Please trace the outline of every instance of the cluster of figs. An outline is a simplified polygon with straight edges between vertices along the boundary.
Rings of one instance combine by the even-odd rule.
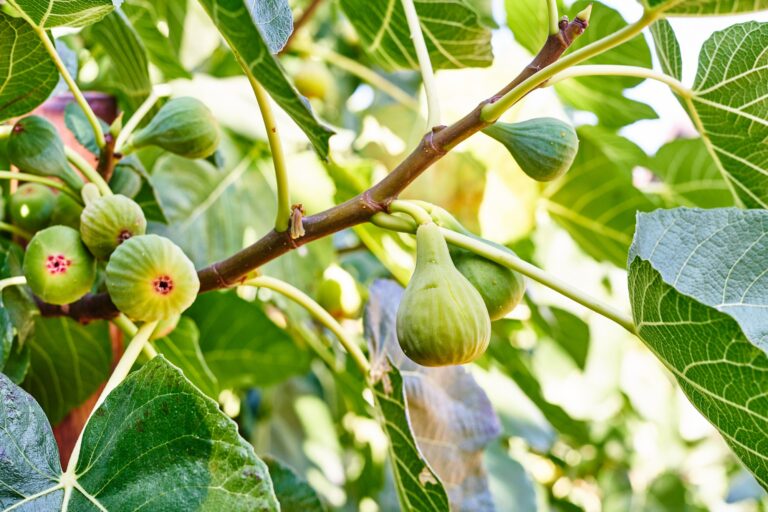
[[[436,222],[422,223],[417,229],[417,249],[415,270],[407,286],[397,312],[396,327],[399,344],[409,358],[423,366],[441,366],[465,364],[474,361],[486,351],[491,339],[491,322],[504,317],[519,304],[525,294],[525,284],[521,274],[472,252],[448,245],[442,233],[440,225],[469,236],[474,236],[446,211],[432,207],[431,216]],[[578,150],[578,139],[575,130],[569,125],[554,118],[541,118],[517,123],[495,123],[482,131],[502,143],[512,155],[520,168],[533,179],[544,182],[553,180],[563,175],[571,166]],[[507,247],[492,243],[498,249],[511,252]]]
[[[58,305],[67,305],[104,285],[116,307],[130,318],[140,321],[168,320],[176,317],[194,302],[200,285],[194,265],[179,247],[167,238],[147,233],[147,221],[140,205],[127,195],[103,193],[92,183],[84,184],[82,179],[69,165],[64,146],[54,126],[43,117],[29,116],[17,121],[8,140],[8,155],[11,163],[24,173],[59,179],[82,198],[82,202],[65,193],[54,194],[51,188],[38,183],[25,183],[11,195],[9,211],[12,223],[21,230],[33,235],[26,248],[22,269],[29,288],[43,302]],[[131,151],[147,146],[154,146],[190,158],[207,157],[214,153],[219,143],[219,130],[211,112],[198,100],[186,97],[169,100],[145,126],[133,134],[127,147]]]

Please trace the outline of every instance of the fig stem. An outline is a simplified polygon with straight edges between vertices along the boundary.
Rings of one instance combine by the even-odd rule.
[[[78,153],[70,147],[65,146],[65,151],[68,161],[72,164],[84,175],[87,180],[97,186],[103,197],[114,195],[113,194],[109,186],[102,176]]]
[[[68,195],[79,204],[82,205],[83,201],[79,194],[73,191],[66,185],[58,181],[44,177],[25,173],[6,171],[0,171],[0,180],[4,179],[9,180],[15,180],[27,182],[35,182],[58,190]]]
[[[13,129],[13,125],[0,125],[0,140],[7,138],[11,135]]]
[[[549,35],[556,35],[560,31],[559,24],[559,16],[558,11],[557,0],[547,0],[548,10],[549,31]]]
[[[559,73],[547,81],[544,85],[550,86],[566,79],[583,76],[626,76],[650,79],[658,81],[667,85],[677,94],[686,99],[690,98],[693,94],[691,90],[678,80],[666,74],[657,72],[651,69],[635,66],[613,65],[582,65],[580,66],[575,66]]]
[[[323,325],[333,333],[355,362],[367,380],[370,370],[370,363],[356,342],[345,332],[343,327],[324,309],[316,302],[300,290],[285,282],[278,279],[266,276],[260,276],[244,282],[244,285],[266,288],[279,293],[303,307]]]
[[[434,73],[429,54],[423,34],[419,18],[413,0],[401,0],[403,6],[411,37],[419,65],[428,105],[428,109],[427,130],[440,125],[440,107]]]
[[[75,100],[82,109],[94,133],[96,142],[99,149],[103,149],[106,144],[106,139],[99,120],[90,106],[56,50],[54,44],[48,36],[45,29],[37,26],[33,23],[25,16],[26,21],[30,24],[36,33],[70,90]]]
[[[17,236],[18,236],[27,240],[31,239],[33,235],[22,229],[16,226],[0,221],[0,231],[5,231]]]
[[[138,331],[138,328],[128,317],[121,313],[111,321],[127,336],[133,338]],[[158,353],[149,341],[144,345],[143,350],[144,354],[150,359],[152,359],[158,355]]]
[[[412,202],[405,200],[393,200],[389,206],[389,212],[398,212],[408,214],[417,224],[425,224],[433,222],[431,215],[422,207]]]
[[[127,141],[143,119],[151,110],[160,98],[170,96],[171,90],[169,86],[162,84],[154,86],[150,94],[123,126],[119,133],[115,142],[114,149],[115,153],[127,153],[126,146]]]
[[[84,433],[88,426],[90,420],[95,412],[103,403],[109,394],[126,378],[142,350],[147,343],[158,322],[154,321],[143,324],[138,330],[126,348],[105,386],[98,398],[76,442],[69,460],[66,471],[64,475],[74,476],[78,461]]]
[[[15,276],[0,280],[0,292],[7,287],[21,285],[25,285],[27,281],[24,276]]]
[[[542,269],[520,258],[513,253],[496,247],[485,241],[444,227],[439,227],[447,242],[455,246],[468,250],[489,260],[516,271],[544,285],[566,297],[615,322],[631,333],[636,334],[634,322],[630,316],[597,299],[548,273]],[[386,219],[385,214],[377,214],[372,217],[371,222],[383,228],[414,234],[417,226],[409,222],[390,215]]]
[[[275,231],[284,232],[288,230],[292,211],[290,201],[288,175],[283,148],[277,126],[271,106],[269,96],[261,84],[250,74],[247,74],[259,107],[265,127],[271,152],[275,172],[277,193],[277,210],[275,222]]]

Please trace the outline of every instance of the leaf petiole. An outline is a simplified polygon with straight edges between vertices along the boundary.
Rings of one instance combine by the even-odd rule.
[[[584,76],[625,76],[650,79],[658,81],[667,85],[675,92],[683,98],[686,99],[690,98],[693,94],[691,90],[678,80],[668,75],[650,69],[637,66],[609,65],[584,65],[573,67],[565,70],[552,77],[543,85],[550,86],[567,79]]]
[[[436,126],[440,125],[440,107],[434,73],[429,54],[423,34],[420,22],[413,0],[401,0],[419,65],[425,90],[428,106],[428,113],[427,128],[430,129]]]

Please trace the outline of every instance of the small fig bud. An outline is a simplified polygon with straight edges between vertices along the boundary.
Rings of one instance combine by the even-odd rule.
[[[119,245],[110,258],[106,268],[106,282],[110,297],[119,310],[131,318],[140,321],[154,321],[180,314],[194,302],[200,287],[199,280],[193,264],[180,248],[167,238],[154,235],[142,235],[131,238]]]
[[[301,66],[294,76],[294,82],[296,87],[300,93],[308,98],[328,99],[328,97],[335,88],[335,82],[333,76],[324,64],[316,61],[305,61]]]
[[[51,221],[51,225],[64,225],[72,228],[78,230],[80,229],[80,217],[84,208],[67,194],[61,193],[56,196]]]
[[[217,122],[210,110],[199,100],[189,97],[182,97],[168,101],[151,120],[148,125],[135,133],[131,141],[131,147],[138,148],[153,145],[187,158],[204,158],[213,154],[218,147],[220,135]]]
[[[55,205],[56,198],[52,191],[47,187],[43,185],[35,183],[27,183],[20,186],[10,198],[10,216],[12,223],[28,232],[33,233],[48,226],[50,224]]]
[[[317,291],[317,302],[333,316],[337,318],[350,318],[357,314],[360,308],[362,301],[361,297],[354,279],[347,271],[337,265],[331,265],[324,271],[322,280]]]
[[[83,241],[94,256],[99,259],[107,259],[120,244],[132,237],[145,234],[147,222],[140,206],[132,200],[122,195],[113,195],[98,198],[86,205],[80,218],[80,230]]]
[[[519,304],[525,292],[525,281],[519,273],[468,251],[461,251],[454,254],[453,261],[458,271],[468,279],[480,294],[485,304],[491,320],[497,320],[505,316]]]
[[[571,166],[578,150],[578,137],[572,126],[557,119],[551,118],[538,118],[527,121],[512,124],[498,122],[484,129],[483,132],[502,143],[509,151],[521,169],[529,176],[535,180],[544,182],[553,180],[565,174]]]
[[[90,291],[96,276],[95,260],[83,244],[77,231],[65,226],[52,226],[37,233],[28,244],[23,263],[23,271],[32,292],[44,301],[53,304],[62,305],[74,302]]]
[[[426,366],[438,366],[464,364],[475,360],[485,351],[489,343],[491,330],[489,316],[481,296],[473,286],[455,267],[451,259],[447,245],[437,225],[429,223],[419,226],[417,233],[417,257],[415,270],[398,307],[396,324],[399,343],[407,356],[419,364]]]
[[[54,126],[44,118],[37,116],[28,116],[16,122],[11,132],[8,142],[8,156],[12,164],[24,172],[37,175],[55,177],[59,178],[74,190],[79,191],[83,185],[83,181],[72,169],[68,163],[63,143]]]

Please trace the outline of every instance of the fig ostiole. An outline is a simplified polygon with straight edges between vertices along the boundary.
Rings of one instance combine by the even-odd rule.
[[[129,148],[141,148],[147,146],[157,146],[168,151],[187,158],[204,158],[213,154],[218,147],[220,136],[217,122],[211,111],[199,100],[189,97],[180,97],[168,101],[158,112],[145,127],[135,132],[130,142]]]
[[[35,183],[27,183],[20,186],[11,196],[9,206],[10,217],[13,224],[29,233],[33,233],[46,227],[51,223],[56,201],[56,196],[48,187]]]
[[[8,142],[8,156],[11,163],[18,167],[21,171],[36,175],[57,177],[75,191],[79,191],[83,185],[83,180],[73,171],[68,162],[65,151],[64,145],[55,128],[50,122],[40,116],[28,116],[16,122],[11,132]]]
[[[451,259],[447,244],[438,226],[433,223],[419,225],[417,232],[417,250],[416,267],[398,308],[396,326],[400,346],[408,357],[419,364],[426,366],[439,366],[465,364],[476,359],[488,348],[491,332],[490,319],[481,295],[470,282],[456,268]]]
[[[90,201],[83,210],[80,219],[80,230],[83,241],[94,256],[99,259],[107,259],[119,245],[132,237],[145,234],[147,223],[141,207],[133,200],[121,195],[113,195],[103,197]]]
[[[79,233],[70,227],[62,226],[52,226],[37,233],[28,244],[23,263],[23,273],[32,292],[45,302],[58,305],[69,304],[79,299],[91,290],[96,276],[96,267],[95,260],[82,242]]]
[[[535,180],[544,182],[553,180],[565,174],[571,166],[577,154],[579,142],[576,132],[572,126],[562,121],[552,118],[539,118],[517,123],[504,123],[498,122],[484,129],[483,132],[502,143],[511,154],[521,169],[530,177]]]
[[[483,257],[468,251],[455,251],[452,255],[455,266],[460,273],[465,276],[480,294],[484,302],[490,318],[493,321],[503,318],[515,308],[521,301],[525,292],[525,282],[523,278],[518,272],[498,264]]]
[[[109,294],[116,307],[130,318],[140,321],[157,321],[180,314],[194,302],[200,287],[200,283],[193,264],[180,248],[169,239],[155,235],[139,235],[131,238],[119,245],[112,254],[106,267],[106,283]]]

